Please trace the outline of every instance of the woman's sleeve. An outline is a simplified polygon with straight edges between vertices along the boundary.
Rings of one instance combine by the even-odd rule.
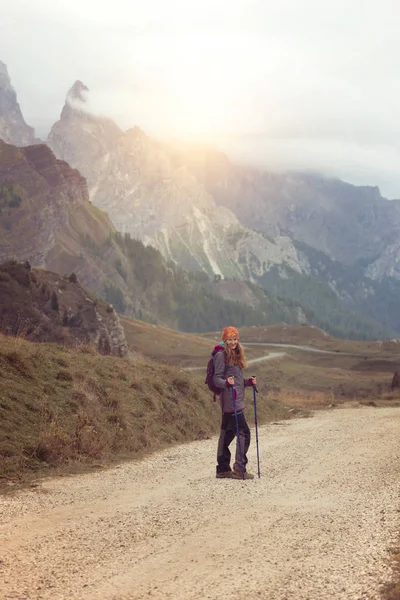
[[[217,352],[213,359],[214,361],[214,373],[213,382],[216,387],[223,389],[228,387],[226,380],[225,373],[226,369],[225,352],[221,351]]]

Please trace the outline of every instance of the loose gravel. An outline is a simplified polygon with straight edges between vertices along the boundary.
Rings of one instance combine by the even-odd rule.
[[[252,598],[275,600],[379,600],[381,588],[391,577],[389,548],[399,539],[399,460],[400,408],[379,409],[363,407],[315,412],[311,418],[280,422],[261,427],[259,431],[262,476],[251,481],[221,480],[215,478],[216,439],[200,441],[167,450],[142,461],[84,475],[44,481],[35,489],[0,498],[0,598],[25,600],[138,600],[146,598],[185,600],[241,600]],[[254,438],[249,452],[252,471],[256,469]]]

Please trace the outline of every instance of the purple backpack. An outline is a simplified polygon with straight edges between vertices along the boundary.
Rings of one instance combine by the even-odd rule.
[[[222,389],[214,385],[213,381],[214,375],[214,362],[213,358],[218,351],[224,351],[222,346],[216,346],[212,354],[212,356],[209,360],[207,364],[205,383],[213,394],[213,401],[216,402],[216,396],[220,396]],[[225,363],[226,361],[226,354],[225,356]]]

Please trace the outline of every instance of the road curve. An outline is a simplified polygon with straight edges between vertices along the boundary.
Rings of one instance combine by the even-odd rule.
[[[256,342],[244,342],[242,346],[256,346],[271,347],[288,348],[306,351],[310,352],[340,356],[366,356],[363,354],[347,352],[326,350],[317,348],[311,346],[303,345],[299,345],[284,343],[278,343]]]

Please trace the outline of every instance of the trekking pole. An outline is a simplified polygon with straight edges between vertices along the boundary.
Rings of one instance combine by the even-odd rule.
[[[260,466],[259,447],[258,431],[257,412],[257,408],[256,403],[257,405],[256,396],[258,392],[258,391],[255,385],[253,385],[253,393],[254,415],[255,424],[256,440],[257,458],[258,474],[258,478],[260,478]]]
[[[244,465],[242,452],[240,440],[239,427],[237,411],[237,407],[236,403],[235,392],[234,386],[232,386],[232,398],[234,410],[236,424],[237,440],[238,447],[241,464],[243,479],[245,478],[245,467]]]

